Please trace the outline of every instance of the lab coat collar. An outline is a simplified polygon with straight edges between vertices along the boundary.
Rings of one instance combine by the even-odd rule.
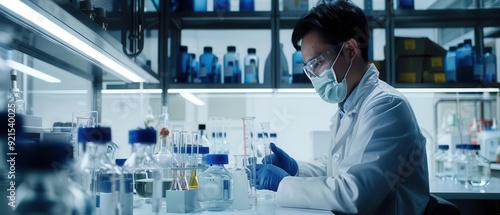
[[[357,108],[360,104],[360,100],[363,99],[371,92],[378,81],[379,73],[376,67],[371,63],[370,66],[359,83],[353,91],[345,101],[343,107],[344,115],[349,114],[356,112]],[[331,123],[337,123],[339,119],[339,114],[338,112],[330,119]],[[339,110],[337,111],[342,111],[339,103]]]

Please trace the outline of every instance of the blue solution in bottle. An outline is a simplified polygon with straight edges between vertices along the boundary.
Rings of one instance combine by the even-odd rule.
[[[217,12],[222,12],[229,11],[230,9],[230,1],[228,0],[214,0],[214,11]]]
[[[496,67],[497,69],[496,62],[496,54],[495,56],[492,52],[492,48],[491,47],[487,47],[485,48],[484,59],[484,81],[492,83],[496,83],[497,81],[497,74]]]
[[[456,54],[456,64],[457,78],[457,82],[472,82],[474,79],[473,68],[474,62],[473,57],[472,44],[471,46],[472,41],[470,39],[466,39],[463,44],[463,46],[457,49]]]
[[[303,66],[304,66],[303,62],[302,55],[301,51],[297,51],[293,53],[292,58],[292,82],[295,83],[308,83],[309,81],[308,77],[307,77],[303,71]]]
[[[178,11],[179,7],[179,1],[177,0],[170,0],[170,10],[173,11]]]
[[[474,80],[476,81],[480,81],[483,79],[484,75],[484,68],[483,55],[479,54],[476,50],[475,47],[472,47],[472,49],[473,55],[472,53],[474,63],[473,68]]]
[[[188,53],[188,47],[186,46],[181,46],[179,50],[180,51],[177,57],[176,73],[176,77],[174,81],[176,83],[188,83],[190,74],[189,73],[191,65],[190,60],[191,59]]]
[[[445,58],[445,70],[446,82],[451,83],[453,83],[457,81],[456,72],[456,64],[455,60],[456,56],[456,51],[457,47],[453,46],[451,46],[448,51]]]
[[[217,58],[212,52],[213,51],[212,47],[204,47],[204,52],[200,57],[199,62],[199,76],[201,83],[215,83],[217,82],[215,78],[216,74]]]
[[[254,84],[259,83],[258,71],[259,59],[257,55],[256,54],[256,49],[254,48],[249,48],[247,51],[247,56],[245,56],[244,61],[244,75],[245,73],[244,79],[244,83],[249,84]]]
[[[191,64],[190,71],[190,79],[191,79],[190,83],[201,83],[199,76],[199,63],[196,59],[196,55],[194,53],[190,53],[190,60]]]
[[[398,0],[398,9],[401,10],[414,10],[414,0]]]
[[[207,0],[193,0],[194,2],[194,11],[197,12],[203,12],[207,11]]]
[[[241,72],[239,66],[239,61],[238,56],[236,52],[236,47],[234,46],[228,46],[227,48],[227,52],[224,56],[223,58],[224,64],[224,69],[223,67],[224,73],[224,82],[222,83],[241,83]]]
[[[242,11],[253,11],[255,10],[254,5],[254,0],[240,0],[239,5],[240,5],[239,10]]]

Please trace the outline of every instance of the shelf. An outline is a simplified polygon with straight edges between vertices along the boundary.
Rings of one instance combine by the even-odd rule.
[[[283,29],[293,29],[295,26],[297,22],[306,12],[302,11],[282,11],[279,16],[280,18],[280,28]],[[369,26],[372,28],[385,28],[385,12],[383,11],[366,11],[366,16],[369,22]]]
[[[106,32],[72,5],[62,1],[31,0],[29,1],[7,1],[0,3],[0,16],[9,22],[14,29],[13,37],[14,41],[13,48],[88,80],[94,81],[97,68],[103,70],[105,81],[117,81],[132,82],[141,80],[152,83],[159,83],[157,74],[140,66],[127,57],[121,50],[122,45]],[[22,7],[26,8],[15,13],[13,9]],[[25,18],[30,16],[41,16],[37,19]],[[28,10],[33,10],[33,14],[29,14]]]
[[[451,9],[449,10],[425,10],[403,11],[394,11],[394,17],[395,27],[398,28],[457,28],[473,27],[500,26],[499,16],[500,14],[500,9]]]
[[[271,12],[174,12],[171,16],[173,25],[178,29],[271,29]]]
[[[499,92],[499,88],[500,84],[486,84],[478,82],[476,83],[397,83],[393,84],[394,87],[402,89],[411,88],[424,88],[430,92],[434,90],[436,92]]]

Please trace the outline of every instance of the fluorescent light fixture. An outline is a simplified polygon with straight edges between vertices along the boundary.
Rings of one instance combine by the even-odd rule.
[[[61,81],[60,79],[56,78],[38,70],[32,68],[28,66],[12,60],[6,60],[6,62],[7,66],[18,71],[47,82],[52,83],[60,83]]]
[[[108,89],[104,89],[106,90],[101,90],[101,93],[104,94],[160,94],[162,93],[162,89],[123,89],[118,89],[114,90]]]
[[[500,92],[500,89],[496,88],[397,88],[397,90],[403,93],[471,93],[490,92]]]
[[[194,104],[198,106],[202,106],[206,104],[202,101],[202,100],[190,93],[180,93],[181,96],[185,99]]]
[[[129,70],[109,57],[103,54],[80,39],[34,10],[21,1],[19,0],[0,0],[0,4],[9,10],[22,17],[27,22],[44,30],[44,32],[51,35],[59,40],[64,42],[66,45],[82,52],[89,57],[95,60],[121,76],[133,82],[144,82],[144,80],[133,72]]]
[[[314,88],[284,88],[282,89],[277,89],[277,92],[280,93],[315,93],[315,92]]]
[[[168,93],[216,93],[272,93],[274,89],[168,89]]]
[[[54,94],[58,95],[65,94],[88,94],[88,91],[86,90],[31,90],[27,92],[31,94]]]

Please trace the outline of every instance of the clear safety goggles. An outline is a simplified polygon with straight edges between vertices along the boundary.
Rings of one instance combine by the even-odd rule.
[[[340,44],[333,48],[329,49],[318,56],[310,60],[303,66],[303,70],[306,75],[307,75],[310,80],[314,77],[319,77],[322,73],[330,68],[336,61],[340,55],[335,51]]]

